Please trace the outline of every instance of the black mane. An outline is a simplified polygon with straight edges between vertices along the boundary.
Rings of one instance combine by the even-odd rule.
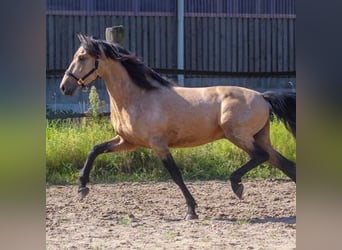
[[[140,87],[147,90],[157,89],[159,86],[151,81],[151,79],[156,81],[161,86],[169,87],[171,86],[175,86],[175,84],[167,80],[162,77],[156,72],[150,68],[145,65],[139,58],[124,48],[117,44],[110,43],[103,40],[99,40],[91,37],[82,36],[81,42],[81,46],[92,56],[96,57],[100,57],[103,51],[105,56],[114,60],[120,61],[124,67],[135,84]]]

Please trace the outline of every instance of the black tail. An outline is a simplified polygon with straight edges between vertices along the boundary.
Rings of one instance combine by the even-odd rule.
[[[284,123],[288,130],[290,130],[292,134],[296,137],[296,92],[283,92],[267,91],[262,94],[265,99],[269,102],[272,108],[271,111]]]

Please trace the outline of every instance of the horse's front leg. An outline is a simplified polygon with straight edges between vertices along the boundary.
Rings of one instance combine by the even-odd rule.
[[[81,196],[81,198],[84,198],[89,192],[89,188],[85,186],[89,181],[89,177],[92,166],[95,159],[99,154],[110,152],[127,151],[136,149],[136,147],[126,141],[121,137],[117,136],[112,139],[112,140],[99,144],[95,145],[90,151],[87,158],[85,163],[81,171],[81,174],[79,178],[80,182],[78,191]]]
[[[198,216],[195,211],[196,203],[193,197],[184,182],[181,173],[174,160],[167,146],[159,140],[157,138],[152,144],[152,149],[154,150],[161,160],[164,166],[168,171],[175,183],[178,185],[182,192],[186,200],[187,206],[188,206],[188,210],[187,214],[185,218],[186,220],[193,219],[198,219]]]

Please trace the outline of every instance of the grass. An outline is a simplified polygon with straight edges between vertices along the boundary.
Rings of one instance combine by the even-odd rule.
[[[77,184],[79,172],[82,167],[90,149],[96,144],[106,141],[115,136],[115,133],[108,118],[102,118],[102,120],[93,120],[90,118],[83,118],[76,121],[72,119],[48,121],[46,128],[46,179],[49,184]],[[172,149],[172,153],[182,172],[184,179],[189,180],[228,180],[231,173],[248,160],[247,154],[226,140],[220,140],[215,142],[198,147],[182,149]],[[92,182],[141,181],[155,181],[166,180],[170,178],[160,161],[150,149],[140,149],[139,151],[99,155],[96,159],[90,177]],[[295,142],[292,136],[278,120],[274,120],[271,125],[271,139],[274,147],[286,157],[294,161],[296,158],[296,147]],[[281,178],[285,177],[280,171],[274,168],[270,168],[266,163],[249,172],[246,176],[248,178]]]
[[[132,220],[131,219],[126,217],[123,217],[119,219],[118,222],[119,225],[126,225],[126,226],[131,224]]]
[[[206,243],[210,241],[210,238],[207,236],[206,236],[202,238],[201,241]]]
[[[238,225],[242,225],[249,224],[250,223],[248,219],[240,219],[236,222]]]
[[[166,233],[165,234],[165,239],[172,241],[175,240],[175,239],[178,235],[178,233],[174,232],[168,232]]]

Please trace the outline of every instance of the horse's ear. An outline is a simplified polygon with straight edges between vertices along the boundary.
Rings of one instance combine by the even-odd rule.
[[[86,35],[85,35],[81,33],[77,33],[77,36],[79,40],[81,43],[86,41],[87,38]]]

